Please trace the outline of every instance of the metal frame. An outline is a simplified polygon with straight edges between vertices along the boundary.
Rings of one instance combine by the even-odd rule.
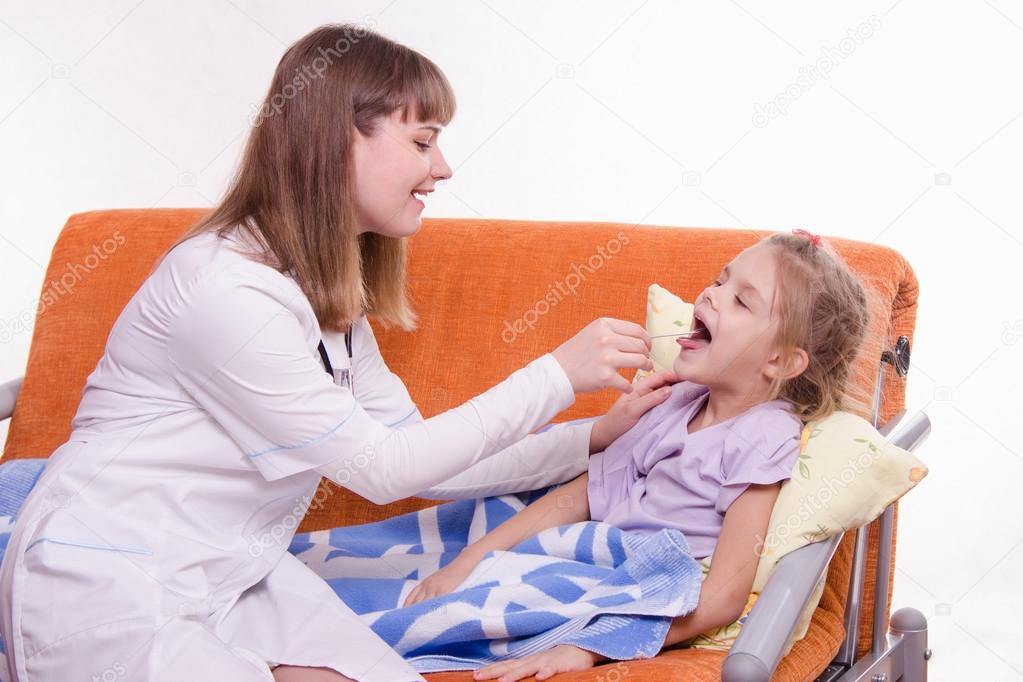
[[[24,377],[19,377],[0,385],[0,422],[12,416],[15,405]]]
[[[932,654],[927,645],[927,620],[917,609],[904,608],[892,614],[887,634],[884,625],[888,604],[894,507],[890,505],[880,516],[872,629],[872,649],[859,661],[854,660],[858,641],[869,524],[857,529],[852,571],[844,617],[845,637],[834,659],[815,682],[927,682],[927,661]],[[782,657],[782,652],[818,582],[824,574],[844,534],[840,534],[826,540],[805,546],[786,555],[780,559],[724,661],[722,675],[723,682],[768,682]],[[921,411],[910,417],[904,409],[878,430],[890,443],[912,452],[928,437],[931,427],[929,417]],[[891,365],[899,377],[905,377],[909,368],[909,341],[902,335],[892,348],[884,351],[879,366],[873,404],[874,427],[878,426],[885,365]]]

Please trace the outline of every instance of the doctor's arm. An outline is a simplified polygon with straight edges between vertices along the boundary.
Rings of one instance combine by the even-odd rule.
[[[620,396],[608,413],[598,418],[555,426],[542,433],[530,435],[489,459],[482,462],[452,479],[421,493],[419,497],[438,499],[474,498],[537,489],[570,480],[587,471],[590,455],[603,451],[615,440],[639,423],[641,418],[671,395],[670,385],[679,379],[670,369],[655,373],[637,383],[631,393]]]
[[[472,499],[542,488],[574,478],[587,470],[590,451],[592,422],[581,420],[577,423],[558,425],[541,433],[528,435],[486,459],[482,460],[438,484],[415,493],[417,497],[442,500],[455,499]],[[369,321],[363,315],[353,326],[353,364],[357,401],[375,419],[384,424],[406,426],[424,421],[405,384],[386,364]]]
[[[554,352],[536,359],[493,388],[455,408],[418,423],[388,427],[371,418],[347,388],[335,385],[323,370],[315,353],[315,321],[301,320],[312,312],[288,289],[265,286],[263,281],[240,280],[195,291],[175,322],[175,332],[168,341],[168,356],[185,391],[223,427],[241,448],[244,458],[269,481],[312,469],[378,504],[407,497],[451,478],[518,441],[574,402],[574,392],[625,383],[612,367],[649,366],[643,337],[629,337],[639,326],[612,320],[599,320]]]
[[[442,500],[455,499],[471,499],[538,489],[573,479],[587,471],[589,456],[603,450],[616,438],[633,426],[643,414],[664,400],[670,393],[670,389],[657,394],[657,390],[678,380],[672,371],[661,371],[638,383],[634,392],[620,397],[607,415],[565,424],[556,424],[541,433],[531,434],[488,458],[436,485],[416,493],[417,497]],[[402,380],[387,367],[368,320],[362,316],[355,327],[355,374],[359,377],[357,397],[371,415],[386,423],[396,418],[404,424],[424,421]]]

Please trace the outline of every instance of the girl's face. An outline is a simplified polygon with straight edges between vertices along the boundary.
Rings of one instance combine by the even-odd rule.
[[[776,354],[771,344],[778,330],[778,320],[771,308],[776,288],[777,263],[771,247],[757,244],[743,251],[723,269],[717,280],[696,298],[691,331],[706,328],[703,339],[677,339],[682,349],[672,368],[680,378],[712,387],[725,387],[744,394],[752,386],[762,387],[768,385],[772,371],[772,359]]]
[[[436,144],[442,126],[436,123],[419,121],[410,115],[408,121],[402,123],[400,110],[377,120],[376,129],[370,136],[363,135],[356,129],[354,133],[353,156],[355,188],[356,228],[359,233],[372,232],[391,237],[408,237],[419,230],[422,209],[426,206],[421,198],[432,192],[437,181],[451,177],[452,172]]]

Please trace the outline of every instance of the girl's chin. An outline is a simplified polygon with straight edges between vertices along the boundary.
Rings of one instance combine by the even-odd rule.
[[[698,378],[699,373],[696,369],[696,363],[691,359],[684,358],[684,352],[673,362],[672,369],[681,381],[690,381],[696,383],[701,383]]]

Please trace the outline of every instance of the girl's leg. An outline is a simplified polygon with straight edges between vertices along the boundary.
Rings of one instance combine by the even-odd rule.
[[[355,681],[328,668],[317,668],[283,665],[272,668],[272,673],[276,682],[355,682]]]

